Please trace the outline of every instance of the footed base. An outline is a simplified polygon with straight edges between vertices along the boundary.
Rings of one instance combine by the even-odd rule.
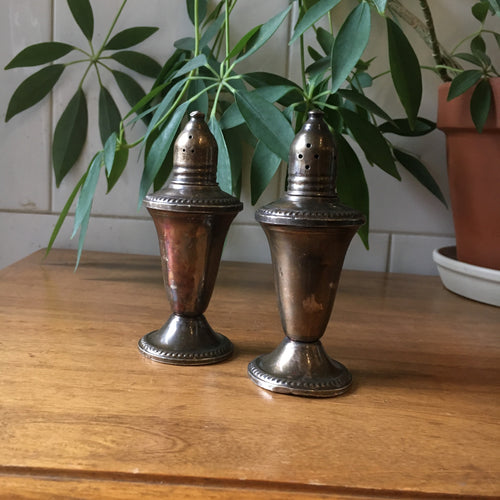
[[[233,350],[233,345],[225,336],[213,331],[204,316],[189,317],[172,314],[168,321],[159,329],[146,335],[139,341],[138,346],[141,353],[152,360],[164,363],[179,365],[199,365],[216,363],[231,357]]]
[[[332,397],[340,395],[348,390],[352,381],[351,375],[345,366],[329,357],[326,353],[320,341],[307,343],[294,341],[286,337],[273,352],[260,356],[251,362],[248,367],[248,375],[254,383],[265,389],[275,392],[293,395],[315,397]]]

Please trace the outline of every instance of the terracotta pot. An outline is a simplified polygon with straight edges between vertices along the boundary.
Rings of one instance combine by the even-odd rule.
[[[438,100],[438,115],[437,126],[446,134],[448,173],[451,202],[456,238],[458,260],[478,266],[500,270],[500,78],[493,78],[491,82],[493,93],[493,105],[482,133],[477,132],[470,116],[470,99],[472,90],[448,102],[447,97],[450,84],[442,84],[439,89]]]

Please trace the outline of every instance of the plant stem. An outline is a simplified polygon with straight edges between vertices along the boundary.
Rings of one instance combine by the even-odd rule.
[[[199,50],[200,34],[199,29],[200,31],[198,13],[198,8],[199,2],[198,0],[194,0],[194,14],[195,34],[195,38],[194,57],[195,57],[199,54]]]
[[[427,26],[414,14],[401,4],[400,0],[389,0],[387,5],[390,12],[396,17],[403,20],[406,23],[419,35],[429,48],[433,51],[433,42]],[[459,69],[463,69],[443,47],[439,43],[439,49],[443,63],[441,64]]]
[[[127,2],[127,0],[123,0],[123,1],[118,11],[113,20],[111,25],[99,50],[95,57],[98,58],[104,49],[104,48],[107,43],[116,24]]]
[[[228,0],[225,0],[225,29],[224,27],[225,35],[225,57],[226,63],[225,61],[226,72],[229,67],[229,62],[227,59],[228,56],[230,51],[229,46],[230,48],[230,43],[229,22],[229,9]]]
[[[429,34],[431,42],[432,51],[432,55],[435,61],[438,66],[443,66],[444,62],[441,54],[440,47],[436,34],[433,20],[431,12],[427,0],[419,0],[420,5],[424,16],[425,23],[427,27]],[[452,80],[444,67],[439,67],[438,71],[441,78],[444,83]]]
[[[81,88],[86,77],[89,71],[93,64],[91,63],[90,62],[86,69],[82,77],[78,86],[78,88]]]
[[[82,60],[77,60],[66,63],[65,62],[65,66],[68,66],[76,64],[85,62],[89,62],[89,59],[80,59]]]
[[[300,58],[301,70],[302,86],[305,91],[307,85],[305,67],[305,57],[304,42],[303,35],[301,35],[300,38]],[[301,0],[299,0],[299,16],[303,8],[303,4]]]

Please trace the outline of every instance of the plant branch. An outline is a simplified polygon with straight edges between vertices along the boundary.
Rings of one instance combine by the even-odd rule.
[[[423,22],[414,14],[401,4],[400,0],[389,0],[388,7],[392,14],[401,19],[413,29],[421,38],[431,50],[434,54],[433,40],[430,32],[428,26]],[[442,47],[437,40],[434,31],[434,37],[439,49],[441,60],[440,65],[447,66],[458,69],[463,69],[443,47]]]
[[[431,12],[427,0],[419,0],[420,5],[424,16],[425,23],[427,27],[431,43],[432,55],[435,61],[438,66],[443,66],[445,62],[441,53],[440,46],[436,34],[433,20]],[[439,67],[438,71],[441,78],[444,83],[452,80],[444,67]]]
[[[115,26],[127,2],[127,0],[123,0],[123,1],[117,13],[114,18],[110,27],[106,35],[101,47],[98,52],[96,56],[98,59],[108,41]]]

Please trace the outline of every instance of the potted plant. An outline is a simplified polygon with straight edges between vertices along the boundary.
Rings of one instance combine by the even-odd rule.
[[[403,31],[387,13],[386,2],[381,0],[361,1],[342,19],[337,19],[335,8],[342,0],[298,0],[262,24],[256,26],[234,43],[230,38],[230,18],[237,0],[221,0],[211,8],[208,0],[187,0],[187,8],[193,24],[193,37],[177,40],[173,53],[162,67],[150,92],[141,97],[124,118],[103,140],[103,149],[97,153],[74,189],[60,215],[49,244],[49,250],[77,195],[74,234],[80,230],[78,259],[81,253],[98,178],[102,170],[107,174],[109,189],[113,188],[127,164],[128,150],[140,144],[145,148],[145,163],[139,189],[139,204],[152,185],[156,190],[165,182],[172,166],[172,144],[186,112],[194,107],[204,112],[219,147],[218,181],[223,189],[238,195],[241,188],[241,142],[248,143],[253,149],[251,164],[251,202],[256,203],[268,183],[287,159],[289,147],[295,133],[303,124],[307,111],[313,108],[322,109],[336,139],[338,154],[338,189],[341,200],[369,215],[368,186],[353,141],[357,143],[369,162],[395,178],[400,179],[398,165],[404,168],[444,203],[444,198],[437,184],[418,158],[392,144],[387,134],[414,136],[431,132],[436,125],[418,116],[422,93],[421,72],[417,58]],[[244,60],[265,47],[267,41],[290,14],[294,4],[298,5],[298,18],[290,39],[291,44],[298,44],[301,56],[301,83],[293,82],[278,74],[260,72],[238,73]],[[386,15],[391,77],[406,116],[393,118],[366,95],[366,90],[372,85],[376,75],[370,74],[371,61],[362,58],[370,36],[372,15]],[[82,31],[88,24],[92,10],[88,0],[73,2],[68,0],[68,5],[79,5],[79,10],[72,11]],[[127,143],[126,129],[138,120],[147,122],[146,132],[137,142]],[[363,241],[368,247],[368,223],[359,231]],[[315,42],[306,44],[306,33]],[[306,53],[313,62],[308,63]]]
[[[435,62],[435,70],[443,81],[438,91],[438,127],[446,134],[449,184],[456,239],[456,256],[461,262],[494,270],[500,270],[500,206],[498,200],[500,180],[500,75],[488,52],[488,41],[496,52],[500,46],[500,32],[486,28],[486,21],[494,15],[497,21],[500,14],[500,4],[495,0],[483,0],[472,5],[471,13],[478,23],[478,29],[458,42],[452,50],[446,51],[438,41],[430,8],[426,0],[420,0],[425,22],[422,31],[429,41]],[[419,23],[398,0],[390,0],[387,7],[415,27]]]

